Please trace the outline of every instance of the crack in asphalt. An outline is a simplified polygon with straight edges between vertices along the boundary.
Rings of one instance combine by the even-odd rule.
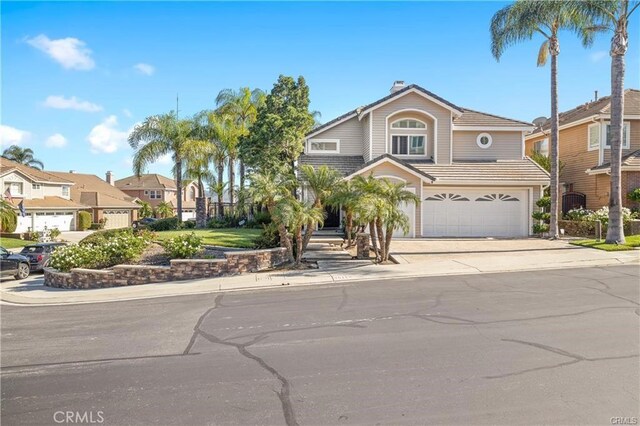
[[[347,292],[346,287],[343,287],[342,290],[342,299],[338,307],[337,306],[337,311],[341,311],[346,305],[348,302],[348,296]]]
[[[183,352],[184,355],[188,355],[196,341],[197,337],[199,333],[199,329],[202,323],[207,316],[214,310],[219,308],[223,306],[221,303],[224,293],[217,295],[214,301],[214,306],[206,311],[199,318],[196,323],[193,330],[194,330],[189,342],[187,346]]]

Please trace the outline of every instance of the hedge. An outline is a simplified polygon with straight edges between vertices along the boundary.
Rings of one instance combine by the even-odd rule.
[[[566,235],[580,237],[595,237],[595,222],[591,221],[577,221],[559,220],[558,225],[559,229],[564,229]],[[628,221],[624,223],[624,231],[625,235],[634,235],[635,232],[638,232],[638,226],[633,223],[639,221]],[[607,228],[607,224],[602,224],[602,237],[606,237]]]
[[[84,211],[80,211],[78,214],[78,227],[77,225],[78,230],[85,231],[85,230],[89,229],[92,223],[92,215],[88,212]]]

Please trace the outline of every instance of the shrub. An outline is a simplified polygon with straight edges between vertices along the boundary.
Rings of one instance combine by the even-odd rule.
[[[639,202],[640,202],[640,187],[638,188],[636,188],[628,193],[627,196],[628,199],[632,201]]]
[[[274,248],[280,246],[280,242],[279,233],[277,227],[273,222],[267,225],[263,225],[263,230],[261,234],[256,238],[255,243],[255,248],[260,249]]]
[[[550,221],[550,213],[545,212],[541,211],[536,211],[531,215],[533,219],[547,222]]]
[[[576,208],[578,209],[573,209],[569,210],[565,216],[565,219],[568,220],[580,221],[585,220],[585,218],[593,214],[593,211],[587,209],[581,208]]]
[[[12,209],[7,209],[6,214],[3,215],[2,220],[0,224],[1,231],[7,233],[12,233],[16,231],[17,225],[17,216],[16,212]]]
[[[49,264],[51,267],[63,272],[68,272],[74,268],[97,268],[106,262],[106,256],[99,246],[91,244],[85,245],[76,244],[56,249],[51,255],[51,259]]]
[[[534,224],[532,229],[534,234],[542,234],[549,231],[549,225],[545,223],[541,224],[539,223],[535,223],[537,224]]]
[[[39,241],[42,235],[42,233],[37,231],[31,231],[27,233],[26,238],[27,240],[34,241]]]
[[[546,196],[545,196],[536,201],[536,205],[541,208],[546,208],[550,207],[551,201],[550,197]]]
[[[113,238],[122,234],[127,234],[133,236],[133,230],[125,228],[123,229],[119,229],[101,230],[94,233],[86,237],[78,243],[82,245],[91,244],[103,244],[109,239]]]
[[[104,229],[105,224],[100,222],[93,222],[95,223],[91,223],[91,226],[88,228],[91,230],[100,230]]]
[[[61,235],[61,231],[57,228],[54,228],[50,229],[50,238],[55,239],[56,239]]]
[[[162,244],[171,258],[176,258],[181,259],[193,257],[201,248],[202,244],[202,239],[193,232],[190,233],[179,235],[163,242]]]
[[[600,221],[603,225],[608,223],[609,207],[605,206],[585,217],[584,220],[596,221]],[[625,223],[634,218],[634,216],[629,208],[622,207],[622,214],[623,222]]]
[[[169,217],[171,218],[160,219],[152,223],[148,226],[151,230],[156,232],[161,231],[175,230],[179,229],[179,223],[177,217]]]
[[[183,227],[186,229],[194,229],[196,226],[196,222],[194,219],[190,219],[183,222]]]
[[[224,228],[226,227],[226,223],[222,220],[219,220],[215,218],[213,218],[208,221],[207,226],[208,228],[217,229]]]
[[[271,216],[268,211],[264,211],[266,212],[258,212],[254,214],[253,219],[254,222],[261,227],[263,226],[261,225],[266,225],[270,224],[272,220]]]
[[[89,229],[92,223],[92,215],[88,212],[84,211],[80,211],[78,214],[78,221],[77,228],[82,231]]]

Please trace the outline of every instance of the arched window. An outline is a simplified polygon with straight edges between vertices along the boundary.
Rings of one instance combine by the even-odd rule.
[[[426,128],[426,124],[422,122],[414,119],[403,119],[393,122],[391,127],[393,128],[408,129],[422,129]]]

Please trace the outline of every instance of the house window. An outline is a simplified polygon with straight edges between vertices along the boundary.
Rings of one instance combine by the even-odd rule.
[[[588,151],[597,150],[600,146],[600,128],[599,124],[595,123],[588,126]]]
[[[62,196],[69,196],[69,187],[67,186],[62,186],[61,190],[62,192]]]
[[[629,122],[625,122],[623,125],[622,149],[630,149],[630,131]],[[610,124],[607,123],[605,126],[606,135],[605,144],[605,148],[610,148]]]
[[[17,182],[6,182],[4,185],[4,190],[5,194],[8,190],[12,196],[22,196],[23,194],[23,183]]]
[[[149,195],[149,191],[148,190],[144,190],[144,195]]]
[[[195,187],[191,187],[190,192],[190,198],[192,201],[196,199],[196,189]]]
[[[486,133],[482,133],[478,135],[476,142],[479,147],[483,149],[489,148],[492,144],[492,138],[490,134]]]
[[[32,185],[32,189],[37,190],[41,189],[41,185],[36,183],[33,183]]]
[[[397,155],[425,155],[425,136],[405,135],[392,135],[392,154]]]
[[[534,152],[535,152],[541,155],[548,156],[549,154],[549,148],[548,144],[549,140],[547,139],[543,139],[545,140],[541,140],[534,143]]]
[[[148,193],[150,199],[161,199],[162,195],[162,191],[160,190],[149,190]]]
[[[425,129],[426,127],[425,123],[422,122],[417,120],[411,119],[403,119],[392,123],[392,128],[413,129]]]
[[[339,153],[340,141],[339,139],[309,139],[308,153]]]

